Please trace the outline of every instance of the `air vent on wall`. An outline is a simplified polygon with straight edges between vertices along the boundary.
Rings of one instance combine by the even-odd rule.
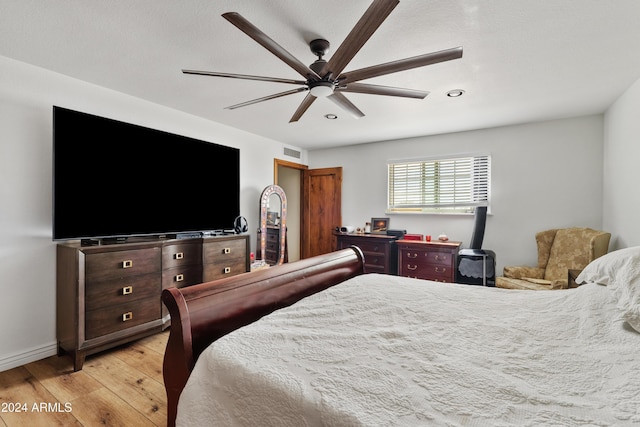
[[[301,152],[296,150],[290,149],[292,148],[286,148],[285,146],[284,151],[284,155],[285,155],[299,159],[301,158]]]

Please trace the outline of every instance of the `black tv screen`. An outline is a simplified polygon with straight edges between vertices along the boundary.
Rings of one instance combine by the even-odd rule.
[[[188,232],[228,230],[233,228],[234,219],[239,215],[240,171],[239,149],[216,144],[55,106],[53,112],[53,240],[63,240],[176,234]]]

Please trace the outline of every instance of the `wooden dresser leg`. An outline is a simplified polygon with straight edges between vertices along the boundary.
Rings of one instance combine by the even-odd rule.
[[[86,356],[84,352],[76,350],[74,353],[73,357],[74,361],[74,372],[76,372],[82,370],[85,359]]]

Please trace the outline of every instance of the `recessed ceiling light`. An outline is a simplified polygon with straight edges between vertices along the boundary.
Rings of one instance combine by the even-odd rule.
[[[338,118],[339,117],[335,114],[327,114],[323,117],[327,118],[325,119],[334,120]]]
[[[458,89],[454,89],[456,90],[452,90],[448,91],[446,95],[449,97],[457,97],[462,96],[465,92],[464,90]]]

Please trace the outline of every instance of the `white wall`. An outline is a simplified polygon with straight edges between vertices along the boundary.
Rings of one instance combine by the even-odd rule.
[[[52,143],[52,106],[56,105],[239,148],[241,159],[241,214],[247,218],[250,226],[252,250],[255,250],[255,230],[258,223],[259,197],[263,188],[273,183],[273,158],[301,161],[297,159],[288,159],[283,154],[284,145],[278,142],[262,138],[113,91],[86,83],[0,56],[0,188],[0,283],[3,294],[0,303],[0,371],[54,354],[56,350],[55,313],[55,245],[52,241],[51,211]],[[86,165],[78,169],[78,182],[91,177]],[[215,199],[215,187],[203,194],[203,207],[210,203],[207,199]],[[306,161],[306,152],[294,147],[302,152],[302,161]]]
[[[343,166],[342,213],[343,225],[363,226],[372,217],[385,216],[387,176],[386,161],[391,159],[477,152],[489,152],[492,157],[492,214],[488,217],[483,247],[496,252],[498,274],[507,265],[536,265],[537,256],[534,234],[538,231],[556,227],[580,226],[602,228],[602,179],[603,115],[585,117],[385,142],[340,148],[309,151],[309,168]],[[405,229],[410,233],[437,235],[443,233],[467,246],[473,230],[473,217],[469,215],[405,215],[389,215],[391,228]]]
[[[611,248],[616,249],[640,245],[640,192],[639,188],[640,178],[640,80],[633,84],[609,109],[605,115],[604,172],[604,188],[603,221],[604,227],[613,233]]]

